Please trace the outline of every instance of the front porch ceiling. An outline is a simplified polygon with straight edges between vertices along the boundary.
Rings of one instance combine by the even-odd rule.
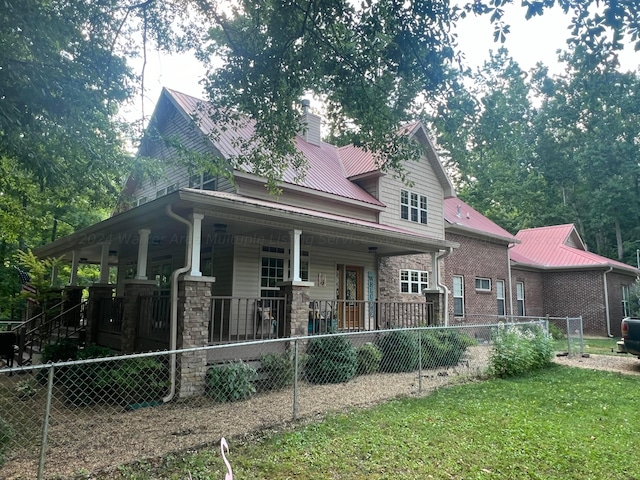
[[[384,256],[404,255],[435,252],[458,245],[444,240],[430,238],[396,228],[284,205],[269,201],[248,199],[237,195],[203,191],[181,190],[125,212],[39,248],[34,252],[40,257],[60,257],[71,262],[74,249],[79,253],[82,263],[99,263],[103,244],[108,244],[110,264],[117,264],[117,258],[130,254],[135,256],[138,246],[138,230],[151,229],[149,244],[159,246],[173,245],[185,247],[186,243],[186,229],[184,225],[170,218],[166,212],[166,206],[171,205],[174,212],[186,218],[193,212],[205,214],[202,224],[202,244],[206,245],[215,241],[214,236],[224,233],[233,237],[244,237],[245,241],[253,241],[262,243],[277,242],[288,243],[291,229],[302,230],[302,248],[327,247],[347,251],[375,253]]]

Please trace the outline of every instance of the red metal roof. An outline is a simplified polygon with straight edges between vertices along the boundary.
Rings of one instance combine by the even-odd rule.
[[[444,200],[444,211],[445,221],[449,224],[455,226],[459,226],[464,229],[506,240],[510,243],[514,243],[518,241],[513,235],[486,217],[481,214],[457,197],[451,197]]]
[[[636,273],[636,268],[626,264],[587,251],[585,246],[573,224],[558,225],[520,230],[515,237],[522,242],[511,249],[511,259],[515,262],[523,264],[549,268],[572,267],[614,267]]]
[[[296,172],[289,167],[283,174],[283,182],[305,187],[318,191],[378,206],[385,205],[366,191],[348,179],[337,147],[323,142],[319,145],[309,143],[299,136],[295,140],[296,147],[304,156],[308,162],[308,169],[303,179],[296,179]],[[219,128],[212,120],[210,115],[213,107],[207,102],[173,90],[165,89],[181,109],[191,118],[195,118],[199,127],[204,134],[210,137],[214,145],[224,157],[228,158],[241,155],[245,150],[238,142],[245,142],[251,139],[254,133],[255,122],[249,119],[240,127]],[[248,173],[252,173],[246,165],[241,168]]]

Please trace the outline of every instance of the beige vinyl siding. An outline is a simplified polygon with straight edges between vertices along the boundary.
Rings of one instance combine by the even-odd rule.
[[[411,187],[404,185],[401,180],[393,178],[389,175],[380,178],[380,188],[381,196],[380,201],[386,205],[386,210],[380,214],[380,223],[395,226],[428,235],[438,239],[444,239],[444,218],[443,211],[444,205],[443,190],[428,160],[424,157],[418,162],[410,162],[405,165],[407,176],[414,183]],[[426,225],[401,219],[400,201],[401,189],[427,196],[428,202],[428,216]]]
[[[233,281],[233,271],[234,245],[221,245],[223,246],[213,245],[213,275],[216,279],[216,280],[212,288],[212,296],[228,296],[232,295]]]
[[[379,190],[379,179],[378,175],[373,177],[366,178],[355,180],[354,183],[355,183],[366,191],[375,198],[380,199]]]
[[[334,199],[327,198],[321,195],[315,195],[311,191],[307,194],[285,190],[279,197],[270,194],[263,184],[259,182],[249,181],[245,179],[237,179],[238,193],[244,196],[270,201],[276,201],[280,203],[294,206],[358,219],[366,221],[377,222],[377,215],[378,211],[370,209],[365,206],[359,206],[341,202],[339,196]]]
[[[179,188],[189,187],[189,174],[186,166],[175,164],[180,155],[174,148],[167,146],[161,139],[146,147],[144,155],[155,159],[165,165],[164,171],[161,177],[155,181],[146,180],[140,187],[136,188],[133,196],[136,201],[146,196],[148,201],[154,200],[158,191],[177,183]],[[212,157],[219,154],[210,142],[195,130],[194,126],[184,118],[185,117],[173,108],[160,128],[161,135],[167,138],[179,138],[186,149],[199,154],[210,154]],[[218,190],[229,192],[233,192],[236,188],[226,179],[218,179]]]

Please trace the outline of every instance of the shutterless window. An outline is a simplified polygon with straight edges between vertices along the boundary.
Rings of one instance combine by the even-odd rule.
[[[403,270],[400,271],[400,291],[403,293],[409,293],[418,294],[422,293],[422,290],[428,288],[428,271],[408,270]]]
[[[428,214],[428,201],[426,196],[405,190],[401,190],[401,219],[423,224],[427,224]]]
[[[516,290],[517,312],[517,316],[525,316],[525,307],[524,286],[524,282],[516,282]]]
[[[488,278],[476,278],[475,282],[475,286],[476,290],[481,291],[491,291],[491,280]]]
[[[210,174],[206,172],[200,174],[196,174],[190,177],[189,182],[189,187],[199,189],[213,191],[217,190],[217,177]]]
[[[497,315],[506,315],[505,300],[505,280],[497,280],[496,283],[497,310]]]
[[[453,276],[453,289],[454,311],[454,316],[464,316],[464,284],[462,276]]]
[[[629,286],[627,285],[622,285],[622,305],[623,317],[628,317],[631,315],[630,306],[630,293]]]

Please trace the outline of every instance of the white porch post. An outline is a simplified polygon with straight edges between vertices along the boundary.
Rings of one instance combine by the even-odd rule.
[[[297,229],[293,229],[290,233],[291,242],[290,255],[290,265],[291,263],[290,272],[290,280],[295,281],[301,281],[300,268],[300,239],[302,231]]]
[[[77,250],[73,250],[72,255],[72,260],[70,276],[69,285],[72,286],[77,286],[77,273],[79,264],[80,256],[80,252]]]
[[[201,254],[202,232],[202,221],[205,214],[195,213],[192,214],[193,230],[192,240],[191,259],[191,269],[190,276],[202,276],[201,267]]]
[[[136,274],[136,279],[147,280],[148,247],[150,233],[150,229],[138,229],[139,238],[138,251],[138,256]]]
[[[100,268],[100,281],[99,279],[100,284],[109,284],[109,265],[108,261],[110,244],[108,243],[102,243],[101,259]]]

